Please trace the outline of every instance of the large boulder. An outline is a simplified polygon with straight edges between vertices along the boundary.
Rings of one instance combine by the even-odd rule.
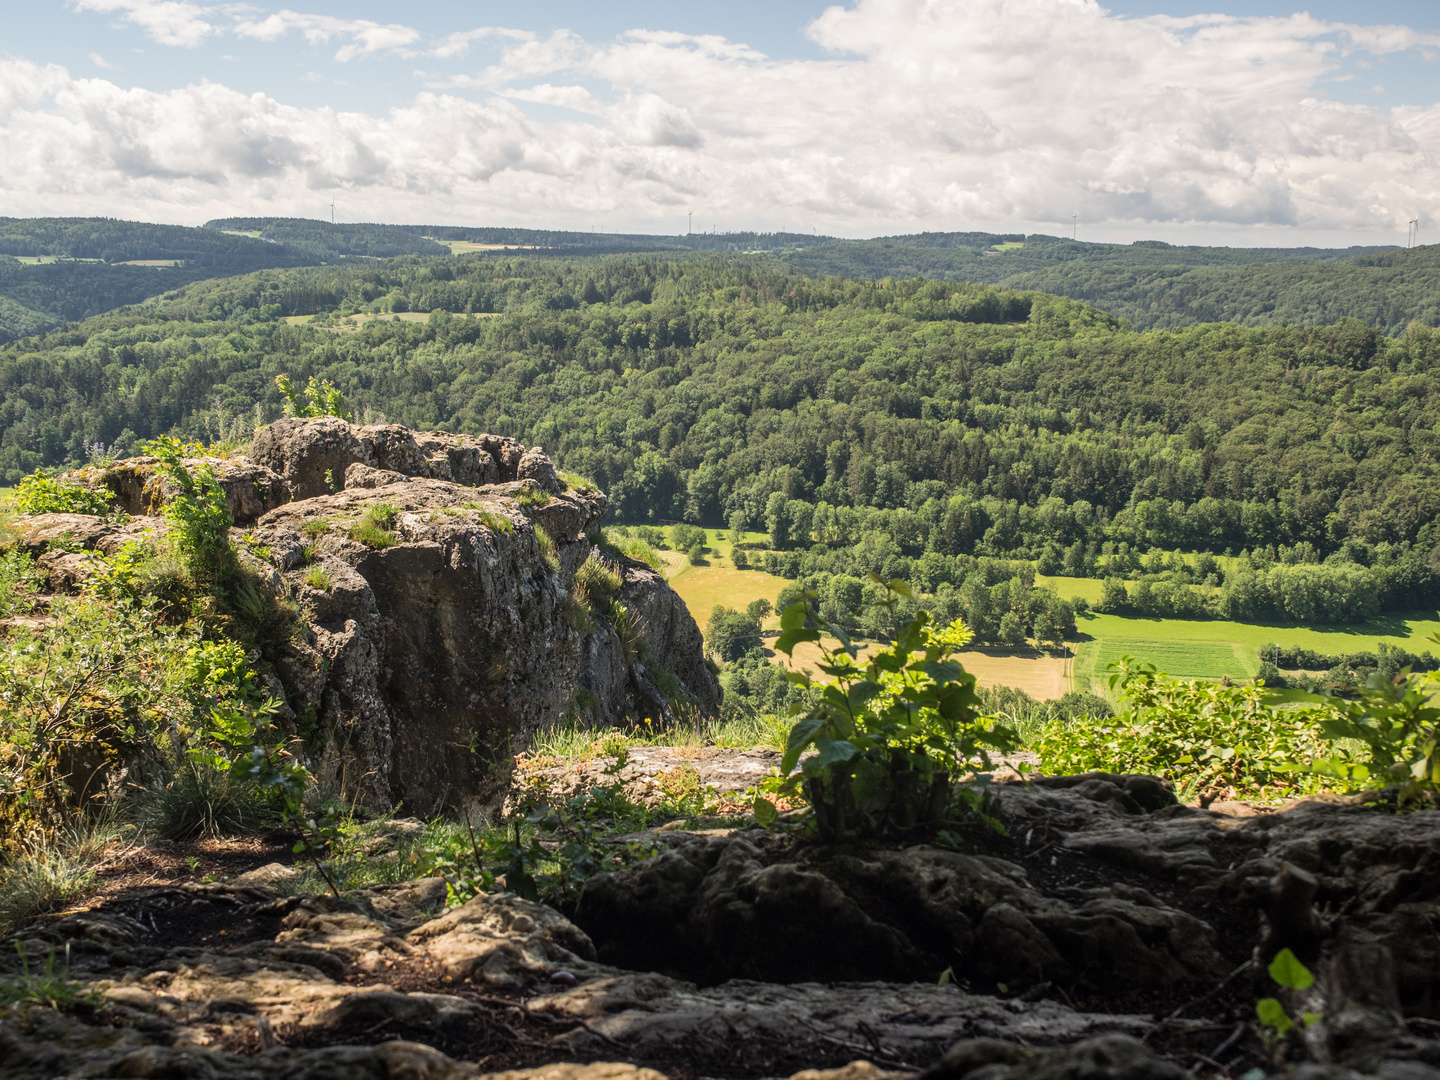
[[[291,485],[280,475],[262,464],[243,457],[226,458],[205,456],[186,460],[186,466],[205,465],[212,470],[225,496],[228,507],[237,525],[248,525],[268,511],[289,501],[293,495]],[[178,489],[164,478],[158,468],[158,458],[139,456],[101,467],[93,466],[77,470],[72,476],[89,486],[102,487],[109,492],[118,508],[135,516],[158,515]]]
[[[296,694],[291,707],[314,712],[327,739],[322,774],[375,806],[399,800],[419,814],[499,797],[514,750],[533,732],[558,720],[572,702],[580,665],[579,638],[569,614],[568,582],[558,561],[548,560],[535,522],[514,499],[494,488],[479,492],[441,481],[415,479],[376,488],[357,488],[292,503],[269,513],[256,525],[255,540],[270,552],[290,589],[313,613],[314,644],[328,676],[309,701]],[[579,544],[604,511],[603,495],[552,496],[551,527],[562,521],[575,531],[549,539]],[[388,536],[366,539],[356,524],[376,505],[394,515]]]
[[[281,419],[257,431],[248,454],[251,460],[274,471],[290,483],[296,499],[309,499],[341,490],[347,485],[347,472],[354,463],[411,477],[438,479],[466,486],[481,486],[522,479],[519,468],[528,455],[526,475],[538,478],[546,488],[557,493],[564,488],[555,477],[553,463],[537,448],[527,451],[517,440],[495,435],[466,436],[440,432],[414,432],[397,424],[358,426],[334,417]]]

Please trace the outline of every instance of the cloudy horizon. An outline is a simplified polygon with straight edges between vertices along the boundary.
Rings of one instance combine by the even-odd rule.
[[[1162,3],[1135,13],[1110,11],[1090,0],[859,0],[847,6],[789,5],[786,22],[722,25],[719,32],[694,32],[705,19],[642,8],[622,31],[537,12],[526,26],[512,9],[479,25],[457,5],[435,5],[406,22],[282,8],[169,0],[77,0],[32,16],[0,57],[0,212],[8,216],[98,215],[195,224],[220,216],[325,216],[333,199],[338,220],[655,232],[708,231],[784,229],[847,236],[962,230],[1068,233],[1077,219],[1080,238],[1254,245],[1404,243],[1408,220],[1440,221],[1440,32],[1399,21],[1363,23],[1301,13],[1176,14]]]

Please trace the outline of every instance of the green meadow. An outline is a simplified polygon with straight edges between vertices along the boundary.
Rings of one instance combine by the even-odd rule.
[[[1373,650],[1378,641],[1416,653],[1440,650],[1428,637],[1440,632],[1440,620],[1433,611],[1407,614],[1388,614],[1361,624],[1303,626],[1292,624],[1141,618],[1091,613],[1077,618],[1080,635],[1074,666],[1075,689],[1103,692],[1107,685],[1108,665],[1128,654],[1161,670],[1176,677],[1250,679],[1258,673],[1257,651],[1263,644],[1295,645],[1330,654]]]

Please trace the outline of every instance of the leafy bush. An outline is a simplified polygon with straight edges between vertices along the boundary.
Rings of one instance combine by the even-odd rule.
[[[288,375],[282,374],[275,377],[275,383],[285,400],[287,415],[304,418],[332,416],[348,421],[352,418],[345,408],[341,392],[328,380],[321,382],[312,376],[303,394],[294,387]]]
[[[174,437],[165,436],[145,444],[143,449],[158,459],[157,471],[178,490],[167,499],[164,513],[171,530],[167,539],[178,552],[198,580],[218,583],[228,578],[234,571],[235,559],[229,540],[229,530],[234,521],[223,491],[211,467],[203,462],[188,467],[181,458],[188,448]]]
[[[18,550],[0,551],[0,617],[29,611],[44,579],[29,555]]]
[[[1339,778],[1357,787],[1399,784],[1402,802],[1421,796],[1440,802],[1440,703],[1440,675],[1431,672],[1428,676],[1404,673],[1390,678],[1377,672],[1371,674],[1355,700],[1288,690],[1273,694],[1267,700],[1278,703],[1303,703],[1305,718],[1317,724],[1322,735],[1339,751],[1328,757],[1319,754],[1311,764],[1315,772]],[[1440,634],[1430,639],[1440,645]]]
[[[938,822],[948,810],[951,777],[975,767],[991,768],[990,750],[1007,751],[1019,745],[1013,730],[982,717],[974,679],[952,656],[971,639],[968,630],[959,622],[938,633],[931,629],[929,612],[920,611],[904,625],[891,647],[873,652],[862,666],[856,659],[858,651],[840,626],[821,626],[815,615],[812,594],[784,610],[777,649],[791,656],[797,643],[822,641],[822,629],[839,640],[839,649],[823,648],[819,669],[834,680],[791,711],[796,717],[780,767],[781,793],[801,793],[813,809],[821,839],[836,840],[858,830],[905,829]],[[885,591],[881,602],[893,613],[901,596],[910,596],[910,587],[903,581],[880,582]],[[757,819],[774,818],[774,804],[756,802]],[[790,673],[795,682],[809,689],[814,685],[807,673]],[[817,753],[801,762],[801,754],[813,745]]]
[[[73,481],[56,479],[38,474],[33,474],[20,480],[10,498],[12,508],[22,514],[73,513],[105,516],[111,508],[108,493],[95,490]]]
[[[696,544],[689,548],[687,552],[687,559],[690,565],[697,566],[705,564],[705,549],[702,545]]]
[[[1172,780],[1183,796],[1268,798],[1317,791],[1324,786],[1318,777],[1296,769],[1324,758],[1326,749],[1318,719],[1294,711],[1282,712],[1265,707],[1266,692],[1262,686],[1236,687],[1194,680],[1172,679],[1128,657],[1112,665],[1111,686],[1118,688],[1128,708],[1112,719],[1057,720],[1045,726],[1033,744],[1045,773],[1072,774],[1095,770],[1157,775]]]

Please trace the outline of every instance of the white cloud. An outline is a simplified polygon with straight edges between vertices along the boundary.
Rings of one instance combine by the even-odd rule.
[[[292,31],[300,31],[311,44],[324,44],[336,37],[349,40],[340,47],[335,55],[336,61],[345,62],[359,56],[403,49],[419,40],[422,34],[416,29],[398,24],[382,24],[362,19],[346,19],[330,16],[294,12],[287,9],[260,19],[238,19],[232,29],[237,35],[267,41],[274,41]]]
[[[113,69],[114,65],[104,59],[104,57],[95,52],[91,52],[88,57],[94,66],[103,69]]]
[[[219,29],[206,18],[212,9],[184,0],[73,0],[76,11],[94,11],[104,13],[119,12],[124,20],[140,27],[155,41],[164,45],[194,47]]]
[[[1355,56],[1440,47],[1440,40],[1405,28],[1328,23],[1309,17],[1114,18],[1091,0],[862,0],[825,11],[807,31],[831,56],[820,60],[776,60],[726,39],[645,29],[599,45],[562,30],[547,37],[483,27],[424,44],[411,28],[285,12],[235,23],[236,33],[267,41],[295,31],[315,43],[341,40],[339,59],[386,51],[454,58],[482,39],[504,44],[499,59],[380,117],[296,107],[208,83],[158,94],[13,61],[0,63],[0,197],[30,211],[206,216],[266,210],[306,213],[339,188],[356,217],[672,229],[692,204],[707,221],[740,227],[809,225],[853,235],[930,228],[1057,228],[1075,212],[1092,231],[1098,222],[1144,234],[1196,223],[1214,230],[1348,231],[1353,237],[1390,235],[1416,214],[1440,218],[1440,106],[1387,111],[1325,100],[1321,91]],[[574,117],[545,122],[526,116],[526,103],[564,106]],[[468,100],[447,90],[483,90],[483,101]]]

